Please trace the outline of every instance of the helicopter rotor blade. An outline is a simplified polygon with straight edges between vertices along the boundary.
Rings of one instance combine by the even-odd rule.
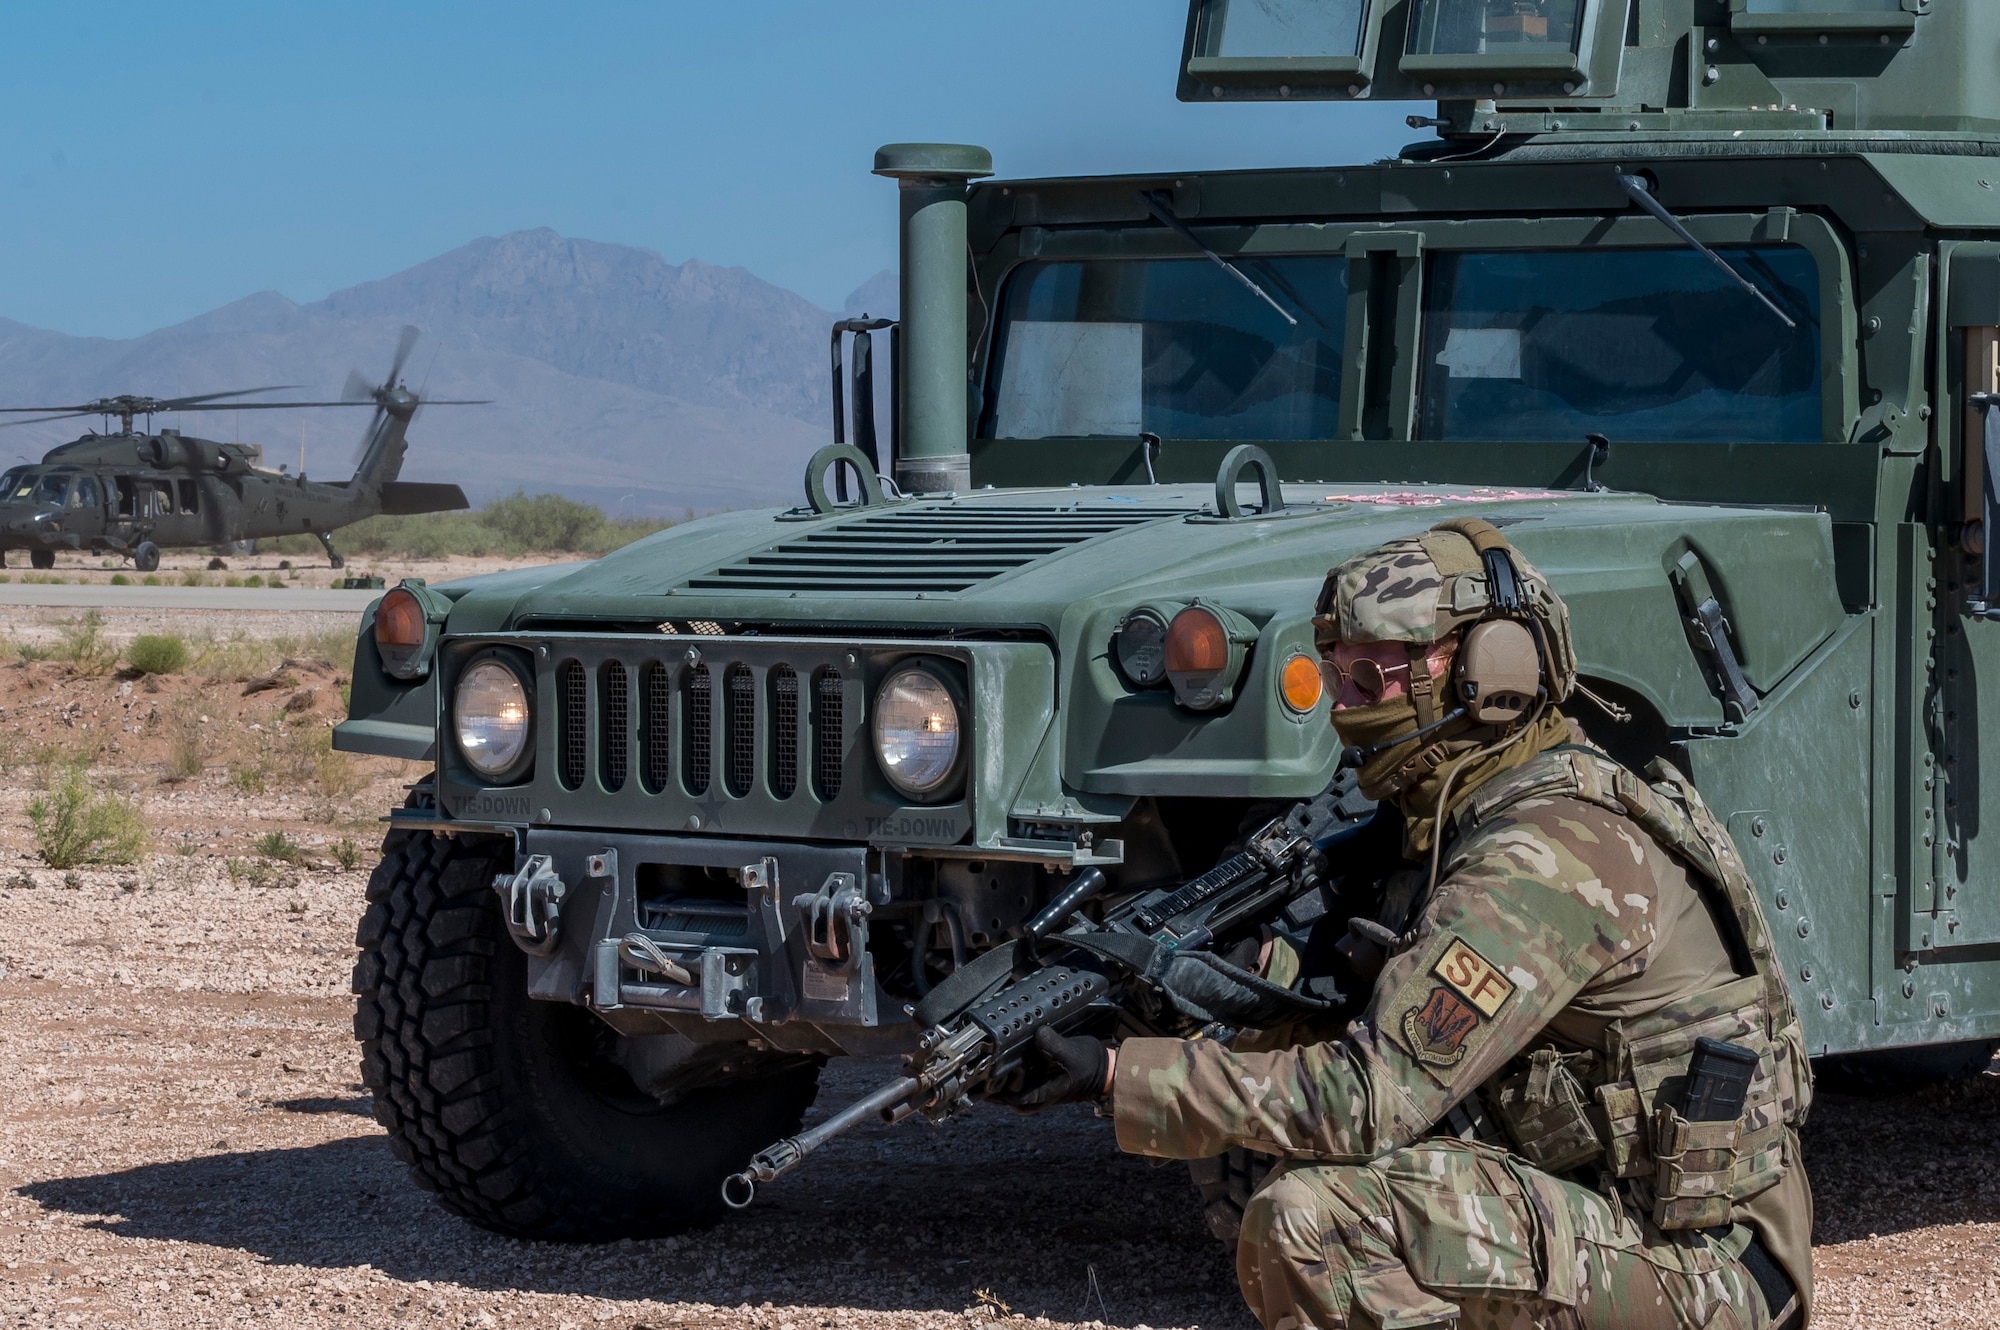
[[[71,411],[60,414],[40,416],[25,420],[6,422],[0,422],[0,429],[60,420],[72,419],[102,414],[96,411]]]
[[[359,403],[373,400],[374,387],[366,378],[359,369],[350,369],[341,394],[343,400]]]
[[[200,403],[240,397],[270,391],[295,390],[302,385],[274,385],[265,387],[180,397],[171,399],[149,399],[152,411],[161,412],[189,409]]]
[[[278,402],[274,403],[236,403],[212,406],[201,406],[185,408],[193,412],[210,411],[230,412],[244,410],[342,407],[365,406],[372,403],[341,400],[335,401]]]
[[[401,330],[394,359],[388,376],[382,386],[393,389],[399,381],[404,367],[420,335],[419,329],[412,325],[404,325]]]

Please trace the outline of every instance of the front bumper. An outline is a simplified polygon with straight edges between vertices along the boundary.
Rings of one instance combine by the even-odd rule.
[[[628,1034],[674,1030],[702,1041],[756,1040],[775,1048],[833,1052],[868,1052],[896,1046],[910,1023],[901,1006],[878,995],[862,902],[886,902],[887,891],[870,851],[861,846],[830,846],[585,831],[529,830],[520,844],[521,863],[543,854],[562,885],[555,936],[545,955],[529,955],[529,995],[586,1006]],[[688,978],[680,983],[633,960],[628,939],[641,938]],[[859,918],[843,918],[842,947],[826,947],[826,921],[838,906]],[[525,950],[538,945],[517,935]]]

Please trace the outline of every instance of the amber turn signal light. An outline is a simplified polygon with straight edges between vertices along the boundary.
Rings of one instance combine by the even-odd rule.
[[[1287,706],[1299,713],[1309,712],[1316,706],[1324,691],[1324,685],[1318,663],[1306,654],[1294,654],[1285,661],[1280,673],[1280,693]]]
[[[1168,674],[1212,674],[1225,670],[1229,664],[1230,648],[1229,634],[1219,618],[1210,610],[1196,604],[1177,613],[1167,630],[1164,652]]]
[[[375,638],[378,646],[409,648],[421,647],[424,643],[427,629],[427,618],[423,607],[414,593],[400,587],[389,592],[383,599],[375,620]]]

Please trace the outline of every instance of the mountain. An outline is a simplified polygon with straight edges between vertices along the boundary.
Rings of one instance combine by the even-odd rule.
[[[255,294],[177,325],[130,339],[74,337],[0,319],[0,405],[40,406],[133,391],[161,397],[272,384],[299,385],[289,396],[333,399],[353,367],[374,383],[386,372],[400,326],[413,323],[425,332],[404,376],[428,398],[491,398],[492,406],[426,409],[413,427],[405,479],[458,482],[477,501],[517,488],[556,490],[620,513],[671,513],[795,502],[804,461],[831,436],[826,355],[832,313],[741,268],[669,263],[649,250],[564,237],[543,229],[480,239],[402,272],[301,306],[272,291]],[[365,409],[289,412],[193,412],[154,421],[208,437],[262,442],[270,464],[304,462],[311,476],[345,475],[368,418]],[[0,459],[37,455],[94,421],[16,427]],[[855,291],[877,315],[895,304],[895,275],[882,272]]]

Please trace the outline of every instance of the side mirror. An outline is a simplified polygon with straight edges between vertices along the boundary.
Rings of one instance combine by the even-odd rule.
[[[890,329],[890,447],[892,468],[897,442],[899,326],[896,320],[864,317],[837,321],[832,328],[830,350],[834,445],[846,445],[847,408],[843,380],[842,335],[852,334],[851,388],[854,444],[879,474],[886,474],[881,458],[876,424],[872,332]],[[847,500],[845,471],[837,471],[835,477],[838,500]]]

